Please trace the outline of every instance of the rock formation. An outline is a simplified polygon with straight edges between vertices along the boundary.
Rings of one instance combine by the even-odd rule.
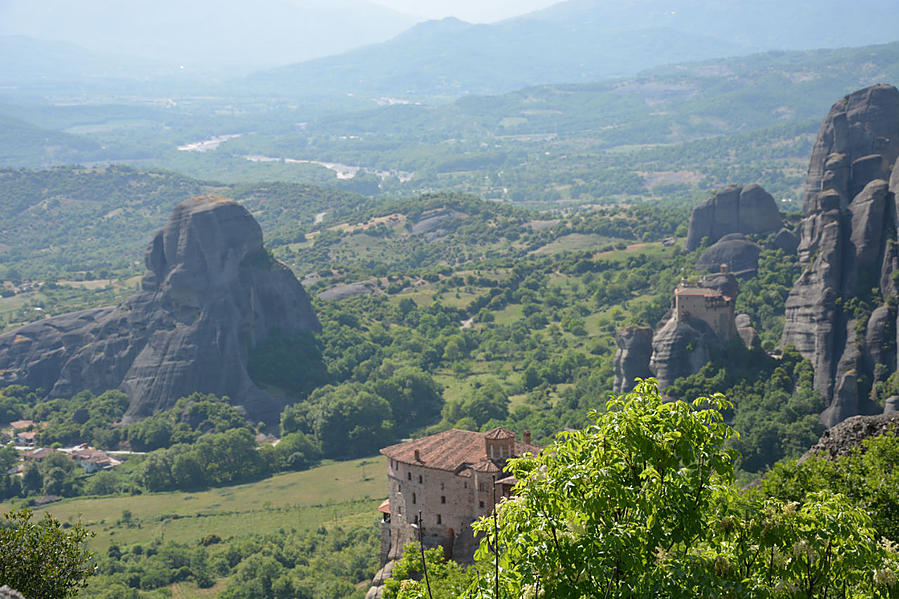
[[[282,406],[253,383],[246,369],[250,352],[274,333],[289,335],[320,328],[306,292],[287,267],[273,259],[262,246],[262,230],[250,214],[239,203],[209,195],[178,204],[167,224],[153,238],[144,256],[147,269],[139,291],[119,306],[99,308],[42,320],[0,336],[0,382],[42,389],[47,397],[65,397],[85,389],[97,392],[120,387],[131,400],[124,420],[132,421],[172,406],[178,398],[196,391],[228,396],[256,419],[274,419]]]
[[[750,316],[747,314],[740,314],[735,317],[735,324],[738,335],[749,350],[750,349],[758,349],[761,347],[761,343],[757,333],[753,326],[752,327]]]
[[[899,169],[893,169],[891,183],[886,181],[899,153],[899,92],[892,86],[876,85],[852,93],[833,105],[820,130],[812,154],[803,194],[805,216],[801,224],[798,252],[804,270],[787,299],[783,343],[792,345],[814,365],[816,387],[828,403],[821,422],[829,427],[850,416],[881,411],[869,396],[872,384],[896,370],[896,314],[887,301],[897,293],[892,276],[899,266],[896,248],[896,213],[895,192],[899,185]],[[858,306],[871,300],[872,289],[881,307],[868,314]]]
[[[696,373],[708,362],[713,350],[721,349],[732,339],[741,338],[749,348],[758,348],[759,341],[747,315],[734,316],[734,301],[738,292],[738,283],[733,274],[725,270],[702,278],[695,284],[682,283],[675,292],[675,305],[654,333],[647,327],[628,328],[619,330],[616,337],[618,348],[614,363],[616,393],[623,393],[632,389],[635,377],[655,376],[663,390],[676,379]]]
[[[777,234],[772,241],[771,246],[775,249],[779,249],[787,254],[795,254],[799,245],[799,239],[795,233],[783,227]]]
[[[705,236],[715,241],[728,234],[741,233],[748,235],[768,233],[778,231],[782,226],[782,220],[775,201],[760,185],[753,184],[743,187],[731,186],[719,191],[713,196],[700,204],[692,211],[686,245],[687,250],[697,249]]]
[[[654,334],[652,342],[652,352],[649,368],[658,381],[661,389],[670,385],[675,379],[693,374],[699,371],[710,359],[710,351],[723,345],[721,340],[707,323],[697,318],[673,316],[665,325]]]
[[[873,416],[857,416],[849,418],[825,431],[819,441],[802,456],[801,461],[806,460],[809,456],[816,455],[833,459],[838,457],[847,455],[860,446],[865,439],[888,434],[899,437],[899,414],[885,415]]]
[[[630,327],[619,329],[616,333],[616,341],[618,348],[614,357],[614,370],[615,374],[614,391],[621,394],[631,391],[634,387],[636,378],[647,378],[652,376],[649,367],[649,363],[652,352],[652,328],[644,326],[645,327]]]
[[[757,270],[759,257],[761,250],[758,245],[749,240],[742,233],[732,233],[724,236],[705,251],[697,261],[695,265],[697,269],[716,273],[722,265],[727,265],[730,272],[737,274],[748,274],[753,273]]]

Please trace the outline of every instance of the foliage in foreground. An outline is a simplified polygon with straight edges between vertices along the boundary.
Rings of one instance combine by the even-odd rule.
[[[571,598],[594,597],[768,597],[772,598],[899,597],[899,547],[887,540],[880,540],[870,516],[844,495],[827,490],[810,490],[792,501],[768,496],[758,491],[737,492],[733,485],[733,451],[725,443],[734,433],[723,421],[722,412],[731,407],[722,395],[698,399],[692,405],[679,401],[664,403],[653,380],[640,383],[633,393],[610,401],[606,414],[592,414],[593,424],[580,431],[562,434],[549,452],[512,461],[509,468],[519,481],[514,499],[500,504],[498,529],[488,517],[474,525],[482,540],[476,555],[478,575],[466,593],[484,599],[499,596]],[[402,585],[397,597],[424,597],[421,585]],[[499,546],[499,582],[494,574],[495,545]]]
[[[82,543],[89,533],[77,523],[70,531],[63,530],[62,525],[48,514],[41,520],[32,521],[32,513],[26,509],[5,514],[5,521],[0,524],[0,585],[8,585],[30,599],[60,599],[74,595],[86,584],[86,580],[94,571],[90,556]]]

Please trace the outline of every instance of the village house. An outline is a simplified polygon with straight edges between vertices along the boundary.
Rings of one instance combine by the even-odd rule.
[[[380,452],[387,457],[388,499],[381,504],[382,520],[381,564],[398,559],[407,543],[418,540],[420,533],[425,547],[442,547],[447,558],[463,563],[472,562],[476,543],[470,524],[479,518],[490,514],[496,502],[510,494],[516,480],[504,473],[507,459],[527,453],[537,454],[541,448],[530,443],[530,432],[524,432],[523,441],[516,441],[514,432],[500,427],[485,433],[454,429],[384,448]]]
[[[48,456],[53,453],[57,453],[57,450],[49,448],[40,448],[25,452],[23,456],[24,460],[29,461],[33,461],[40,462]]]
[[[111,457],[104,451],[93,448],[85,445],[82,445],[68,452],[71,458],[87,473],[91,473],[112,468],[122,462]]]
[[[15,433],[14,441],[15,445],[20,446],[32,446],[35,441],[36,433],[32,431],[21,431]]]

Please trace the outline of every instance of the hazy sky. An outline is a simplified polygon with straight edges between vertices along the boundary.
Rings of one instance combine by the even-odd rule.
[[[411,15],[420,16],[432,19],[453,16],[466,21],[483,23],[496,21],[533,11],[554,4],[560,0],[372,0],[372,1]]]

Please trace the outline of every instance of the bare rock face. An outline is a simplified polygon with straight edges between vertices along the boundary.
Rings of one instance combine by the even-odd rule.
[[[700,319],[692,318],[672,318],[654,334],[652,342],[652,354],[649,365],[650,370],[659,382],[660,388],[664,389],[678,378],[688,376],[699,371],[710,359],[710,349],[720,347],[722,343],[710,326]]]
[[[84,389],[97,392],[120,387],[131,400],[124,420],[131,421],[171,407],[177,399],[196,391],[228,396],[255,418],[272,419],[283,407],[252,382],[247,371],[248,353],[275,333],[289,335],[320,328],[306,292],[287,267],[270,257],[262,245],[262,232],[257,222],[241,205],[229,200],[212,196],[192,199],[177,205],[167,225],[155,235],[146,252],[146,270],[141,290],[117,307],[106,307],[47,319],[0,336],[0,382],[44,389],[47,397],[65,397]]]
[[[799,461],[803,461],[813,455],[834,459],[838,457],[847,455],[860,446],[865,439],[883,435],[891,435],[899,437],[899,414],[884,415],[871,416],[856,416],[849,418],[825,431],[819,441],[805,453]]]
[[[736,276],[731,272],[719,272],[708,274],[700,278],[699,285],[705,288],[712,289],[728,297],[736,298],[739,292],[739,286]]]
[[[727,266],[731,273],[740,273],[757,270],[759,257],[761,251],[758,245],[749,240],[741,233],[732,233],[724,236],[705,251],[697,261],[695,265],[697,269],[715,272],[719,270],[723,264]]]
[[[899,396],[894,396],[889,397],[885,402],[885,405],[883,415],[899,415]]]
[[[796,234],[785,228],[782,228],[777,234],[772,241],[773,248],[779,249],[788,254],[795,254],[799,245],[799,239]]]
[[[782,220],[774,198],[758,185],[753,184],[742,187],[732,186],[719,191],[713,196],[697,206],[691,214],[686,249],[691,250],[698,248],[704,236],[716,241],[725,235],[733,233],[760,234],[778,231],[782,226]]]
[[[786,320],[782,340],[785,345],[791,344],[814,364],[816,388],[824,395],[827,405],[821,421],[829,427],[850,416],[880,411],[870,399],[871,382],[896,370],[895,337],[895,312],[885,303],[896,290],[891,276],[897,267],[895,191],[899,185],[894,168],[892,183],[885,181],[899,153],[899,92],[893,86],[877,85],[854,92],[833,105],[821,128],[812,155],[803,195],[806,215],[801,224],[798,254],[805,268],[786,301]],[[868,299],[875,288],[884,304],[859,324],[853,298]]]
[[[740,314],[735,317],[735,324],[738,335],[748,349],[757,349],[761,347],[760,340],[756,331],[752,325],[750,317],[748,314]]]
[[[652,376],[649,367],[650,358],[652,353],[652,330],[648,327],[630,327],[621,329],[616,332],[616,341],[618,348],[614,357],[614,371],[615,375],[614,392],[621,394],[630,392],[634,387],[636,378],[647,378]]]

